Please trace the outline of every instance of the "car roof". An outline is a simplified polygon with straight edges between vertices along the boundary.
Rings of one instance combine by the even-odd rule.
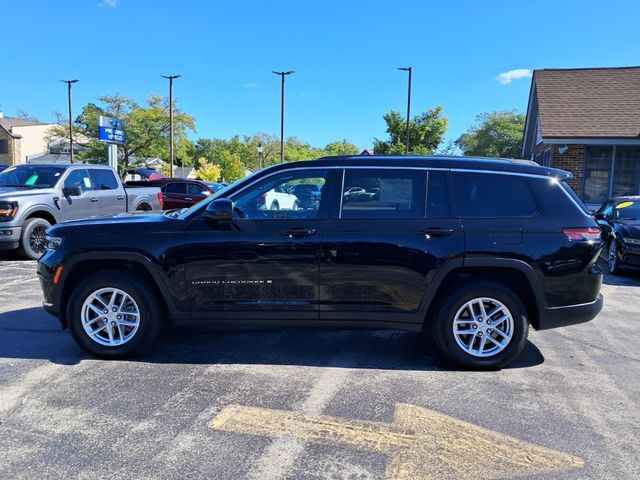
[[[573,174],[563,170],[542,166],[530,160],[477,157],[453,156],[386,155],[357,155],[355,156],[338,156],[324,157],[313,160],[308,160],[277,164],[267,168],[273,171],[288,168],[311,167],[347,167],[351,166],[366,167],[375,167],[436,168],[493,171],[499,171],[557,177],[564,179],[571,178]]]

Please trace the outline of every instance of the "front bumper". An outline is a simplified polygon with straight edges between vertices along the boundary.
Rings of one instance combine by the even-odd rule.
[[[544,330],[587,322],[595,318],[602,309],[603,305],[603,296],[599,293],[593,302],[576,305],[553,307],[545,308],[540,314],[536,330]]]
[[[620,258],[621,265],[625,268],[640,269],[640,246],[632,245],[623,242],[622,248],[620,250],[621,257]]]
[[[9,227],[3,225],[0,229],[0,251],[11,250],[18,248],[21,235],[21,227],[15,226]]]
[[[40,260],[37,265],[37,276],[44,296],[43,307],[49,313],[59,318],[60,318],[60,313],[56,294],[58,289],[54,282],[55,273],[57,269],[58,265],[45,263]]]

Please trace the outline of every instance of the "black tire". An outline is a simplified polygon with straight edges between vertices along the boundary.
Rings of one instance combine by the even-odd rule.
[[[466,284],[449,292],[447,297],[438,309],[431,325],[435,342],[439,350],[449,359],[462,367],[481,370],[490,370],[503,368],[515,359],[522,351],[526,343],[528,332],[528,322],[525,309],[517,295],[501,284],[490,282],[475,282]],[[504,305],[508,310],[513,320],[513,333],[509,342],[502,350],[490,356],[483,357],[475,356],[464,350],[457,342],[453,331],[454,321],[457,313],[467,302],[481,297],[496,300]]]
[[[279,211],[279,205],[278,201],[273,201],[271,205],[270,206],[270,210],[275,211]]]
[[[300,209],[299,205],[297,201],[294,201],[292,208],[292,210],[296,211]]]
[[[136,210],[139,211],[143,211],[145,212],[150,211],[152,210],[151,206],[145,203],[143,203],[139,205]]]
[[[67,306],[66,319],[71,333],[76,342],[87,352],[97,357],[109,359],[118,359],[127,358],[142,352],[154,343],[164,319],[158,304],[160,300],[151,287],[146,285],[142,279],[127,272],[115,270],[103,270],[90,275],[79,284],[72,293]],[[92,339],[83,327],[82,312],[84,302],[93,293],[100,289],[109,287],[122,290],[134,300],[138,307],[140,316],[138,330],[125,344],[114,346],[105,346]]]
[[[29,218],[23,225],[18,251],[19,255],[27,258],[36,260],[41,257],[45,250],[45,246],[44,236],[46,231],[51,225],[47,220],[35,217],[33,218]]]
[[[609,273],[614,276],[622,273],[621,263],[618,256],[619,248],[616,240],[612,239],[609,244],[608,249],[607,258],[607,262]]]

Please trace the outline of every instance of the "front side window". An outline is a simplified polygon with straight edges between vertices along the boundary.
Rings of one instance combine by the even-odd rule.
[[[94,169],[90,170],[96,190],[113,190],[118,189],[119,185],[116,179],[114,172],[106,169]]]
[[[460,216],[465,217],[527,217],[533,215],[539,210],[524,176],[488,173],[474,173],[452,172],[457,209]]]
[[[425,171],[420,170],[352,169],[346,169],[344,177],[344,185],[342,191],[342,205],[340,218],[410,218],[423,217],[425,202]]]
[[[77,169],[70,172],[66,178],[64,182],[64,187],[67,188],[79,187],[83,193],[87,191],[92,190],[92,185],[90,177],[88,171],[85,169]]]
[[[234,211],[238,218],[249,219],[304,218],[309,219],[317,218],[321,206],[325,198],[322,193],[327,180],[328,170],[312,169],[306,170],[286,172],[271,176],[240,192],[232,198],[234,202]],[[305,192],[315,190],[318,195],[309,195]]]
[[[189,183],[187,187],[187,193],[191,195],[204,195],[202,196],[208,195],[211,193],[207,188],[201,185],[193,183]]]

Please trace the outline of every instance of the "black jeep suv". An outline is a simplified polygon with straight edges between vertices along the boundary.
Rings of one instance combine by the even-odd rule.
[[[235,183],[187,210],[65,223],[54,226],[47,231],[47,250],[37,266],[47,310],[58,317],[84,349],[100,357],[123,358],[151,344],[163,322],[207,321],[230,325],[294,325],[383,328],[431,332],[443,353],[459,365],[476,368],[498,368],[511,362],[524,347],[529,328],[545,329],[585,322],[595,317],[602,307],[601,272],[596,263],[601,247],[600,228],[565,181],[571,174],[523,161],[441,157],[403,157],[359,156],[327,158],[272,166]],[[295,192],[313,188],[319,192],[317,202],[295,202]],[[265,198],[281,196],[278,210],[266,208]]]

